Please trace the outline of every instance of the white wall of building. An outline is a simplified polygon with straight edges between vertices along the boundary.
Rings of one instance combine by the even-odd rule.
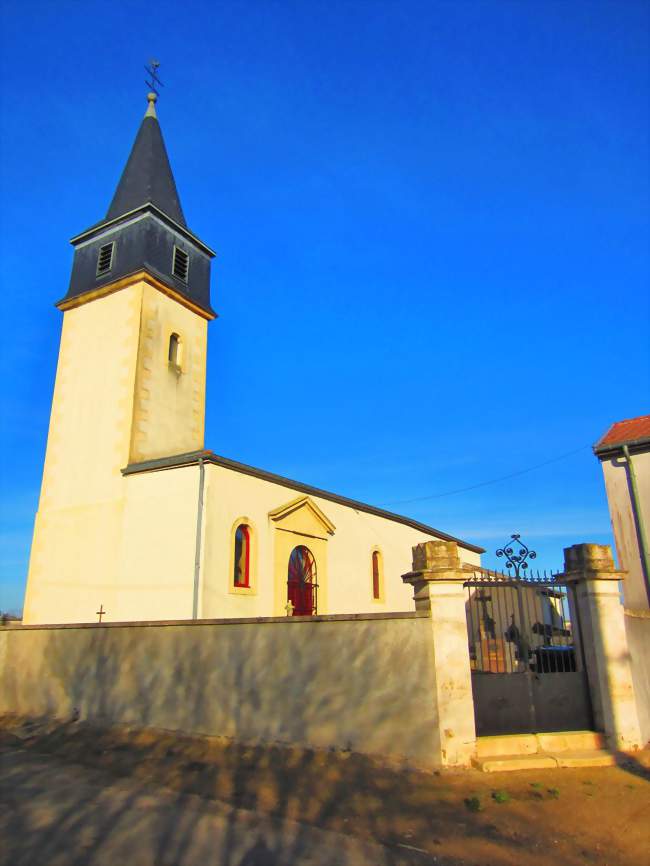
[[[637,531],[632,510],[626,465],[624,460],[616,456],[601,461],[602,465],[617,553],[620,568],[628,572],[623,584],[625,607],[634,610],[646,610],[650,607],[642,568]],[[631,456],[634,465],[642,515],[646,528],[646,533],[650,537],[650,453],[638,453]]]

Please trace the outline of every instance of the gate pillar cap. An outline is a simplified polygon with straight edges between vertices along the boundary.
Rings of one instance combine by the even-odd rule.
[[[468,578],[460,561],[457,543],[452,541],[433,540],[418,544],[412,548],[413,561],[412,570],[402,576],[403,582],[412,584],[435,581],[463,581]]]
[[[564,549],[564,572],[562,577],[567,580],[593,579],[614,580],[622,580],[627,573],[616,568],[613,558],[612,550],[610,545],[606,545],[587,543],[573,545]]]
[[[471,574],[466,573],[461,569],[447,569],[442,568],[433,570],[412,571],[402,575],[403,582],[415,585],[419,583],[442,582],[459,582],[463,583],[471,577]]]
[[[441,568],[460,568],[460,560],[457,543],[453,541],[434,540],[421,543],[412,548],[412,572],[430,570]]]

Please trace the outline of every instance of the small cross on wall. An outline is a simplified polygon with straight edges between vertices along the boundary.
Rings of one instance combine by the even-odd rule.
[[[101,624],[102,620],[102,617],[107,613],[103,608],[103,604],[101,604],[99,609],[96,613],[98,616],[98,620]]]

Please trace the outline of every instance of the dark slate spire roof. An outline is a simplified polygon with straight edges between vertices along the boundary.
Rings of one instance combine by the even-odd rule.
[[[150,202],[174,221],[186,228],[186,224],[155,109],[156,94],[148,94],[149,106],[136,137],[134,144],[106,216],[106,220],[112,220]]]
[[[209,320],[216,316],[210,301],[210,263],[215,254],[186,225],[155,110],[156,94],[150,93],[148,97],[149,105],[105,219],[71,239],[75,252],[68,293],[57,305],[64,310],[90,292],[92,297],[103,288],[146,273],[174,293],[174,297],[186,300],[195,311],[198,306]]]

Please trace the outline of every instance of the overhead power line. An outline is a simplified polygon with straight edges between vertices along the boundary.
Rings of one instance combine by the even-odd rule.
[[[466,492],[490,485],[519,476],[543,467],[560,461],[592,447],[589,445],[584,445],[571,451],[535,465],[489,480],[465,487],[441,493],[387,503],[381,504],[384,506],[391,506],[409,504],[453,495]]]

